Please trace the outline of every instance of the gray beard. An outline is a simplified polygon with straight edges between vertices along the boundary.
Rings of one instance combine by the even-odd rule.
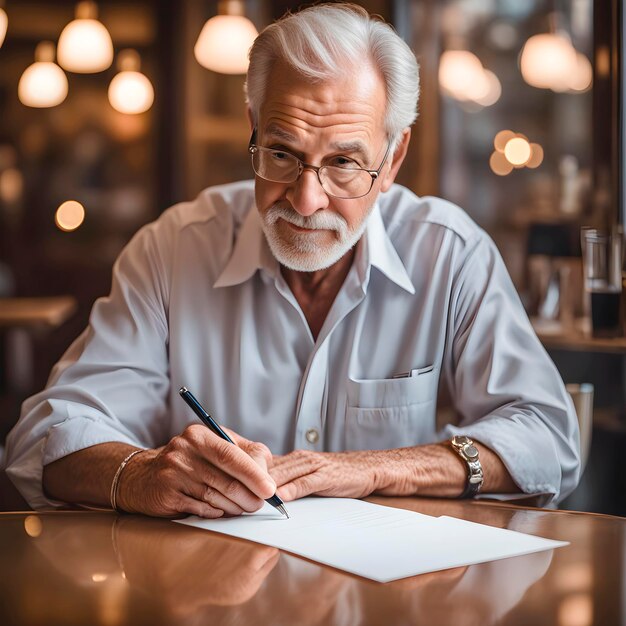
[[[360,223],[351,231],[344,218],[335,213],[319,211],[309,216],[302,216],[287,203],[278,201],[261,217],[262,228],[271,251],[279,263],[292,270],[303,272],[311,272],[325,269],[333,265],[355,246],[365,231],[367,220],[373,209],[373,204],[368,209]],[[317,242],[317,236],[313,233],[293,233],[288,242],[278,234],[277,222],[282,219],[299,227],[315,230],[330,230],[337,233],[337,238],[332,244],[322,247]]]

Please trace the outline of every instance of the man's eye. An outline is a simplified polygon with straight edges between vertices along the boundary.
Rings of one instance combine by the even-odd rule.
[[[287,153],[282,151],[272,151],[271,154],[272,159],[276,160],[277,161],[285,160],[289,160],[291,156]]]
[[[352,169],[360,167],[356,162],[351,159],[341,156],[333,158],[329,164],[335,167]]]

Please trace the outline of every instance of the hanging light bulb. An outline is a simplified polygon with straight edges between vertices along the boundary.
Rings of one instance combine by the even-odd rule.
[[[58,61],[63,68],[69,71],[79,73],[93,73],[105,70],[110,66],[113,60],[113,46],[111,38],[106,28],[97,18],[97,6],[95,2],[89,1],[81,1],[76,6],[76,19],[69,23],[63,30],[59,38],[58,49]]]
[[[492,106],[500,97],[502,89],[499,79],[493,72],[484,68],[479,58],[471,52],[466,50],[448,50],[442,54],[439,67],[439,80],[442,90],[447,94],[461,101],[473,102],[482,106]]]
[[[68,81],[62,69],[54,63],[55,45],[51,42],[40,42],[35,51],[35,62],[24,71],[18,83],[18,96],[21,102],[27,106],[41,108],[56,106],[65,100],[68,92]]]
[[[244,16],[244,8],[241,0],[221,0],[217,8],[220,14],[208,20],[205,24],[194,47],[194,55],[199,64],[208,69],[225,74],[246,74],[248,66],[248,52],[258,32],[252,22]]]
[[[441,56],[439,68],[439,80],[440,84],[445,91],[454,97],[460,100],[469,100],[467,93],[475,83],[481,83],[485,80],[482,64],[478,57],[471,52],[466,50],[446,50]]]
[[[134,50],[129,49],[119,52],[117,64],[120,71],[111,81],[108,91],[108,97],[113,108],[120,112],[130,114],[138,114],[146,111],[152,106],[154,99],[154,89],[148,78],[140,72],[140,58],[138,53]]]
[[[6,11],[2,7],[3,3],[0,1],[0,48],[4,41],[6,35],[8,24],[8,17]]]
[[[569,87],[570,78],[576,72],[577,66],[576,51],[572,45],[570,39],[565,35],[557,33],[545,33],[530,37],[523,47],[520,59],[520,68],[524,79],[529,85],[539,88],[548,88],[554,91],[566,91]]]

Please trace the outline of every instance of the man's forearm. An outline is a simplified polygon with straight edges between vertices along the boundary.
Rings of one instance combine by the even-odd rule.
[[[53,499],[75,504],[89,505],[105,507],[110,506],[110,490],[114,475],[125,457],[137,448],[123,443],[112,442],[92,446],[71,454],[45,466],[43,472],[43,488],[47,496]]]
[[[279,488],[278,493],[283,499],[292,500],[313,494],[334,497],[364,497],[373,493],[392,496],[425,496],[458,497],[464,492],[467,479],[467,467],[460,457],[446,443],[441,443],[388,450],[371,450],[323,453],[304,450],[297,450],[283,456],[276,456],[270,472]],[[477,443],[484,474],[483,492],[515,493],[520,492],[500,458],[488,448]]]
[[[377,476],[375,493],[386,495],[416,495],[450,497],[457,497],[463,493],[467,480],[467,467],[461,458],[445,443],[376,452],[381,455]],[[499,456],[485,446],[475,442],[484,474],[484,482],[481,491],[485,493],[515,493],[520,491]]]
[[[263,506],[263,500],[272,496],[277,489],[266,470],[272,454],[263,444],[247,440],[233,432],[228,432],[238,445],[220,439],[202,424],[192,424],[162,447],[143,450],[127,444],[109,442],[93,446],[71,454],[46,466],[43,473],[43,489],[49,497],[69,503],[105,507],[111,506],[111,489],[118,469],[124,470],[118,475],[115,502],[116,508],[121,511],[164,517],[177,517],[186,513],[209,518],[252,512]],[[135,451],[142,452],[132,456],[126,464],[121,463]]]

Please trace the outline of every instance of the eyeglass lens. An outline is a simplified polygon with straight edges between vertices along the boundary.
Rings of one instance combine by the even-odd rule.
[[[373,184],[372,175],[367,171],[359,168],[331,166],[326,165],[317,169],[318,180],[326,193],[333,196],[343,198],[353,198],[365,195],[369,192]],[[302,169],[302,162],[296,157],[286,152],[278,151],[257,146],[252,152],[252,162],[255,173],[262,178],[273,182],[288,183],[294,182],[300,175]]]

